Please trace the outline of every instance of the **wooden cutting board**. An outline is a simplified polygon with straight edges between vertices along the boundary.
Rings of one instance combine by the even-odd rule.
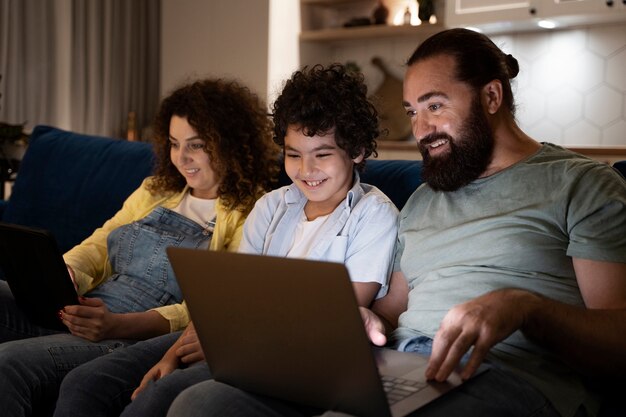
[[[386,136],[382,135],[379,139],[393,141],[404,140],[408,139],[411,134],[411,126],[410,121],[402,104],[403,95],[402,86],[402,81],[389,72],[382,60],[378,57],[374,57],[371,62],[383,72],[384,78],[382,82],[370,97],[379,113],[381,128],[389,130]]]

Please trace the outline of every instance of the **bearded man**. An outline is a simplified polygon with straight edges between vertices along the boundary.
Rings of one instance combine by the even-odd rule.
[[[404,105],[424,161],[423,178],[426,183],[417,190],[402,209],[391,293],[372,308],[392,325],[403,307],[393,339],[400,350],[431,354],[426,377],[443,382],[457,366],[466,379],[484,362],[491,363],[491,369],[415,415],[445,415],[596,416],[602,393],[598,381],[619,379],[623,385],[626,366],[626,181],[610,167],[548,143],[539,143],[520,130],[514,118],[515,106],[510,81],[520,71],[515,57],[505,54],[485,36],[467,29],[450,29],[427,39],[410,57],[404,83]],[[369,317],[371,333],[375,327],[376,317]],[[374,340],[385,340],[379,335],[369,336]]]

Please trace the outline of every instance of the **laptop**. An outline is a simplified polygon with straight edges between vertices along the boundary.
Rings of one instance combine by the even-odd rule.
[[[367,338],[346,267],[339,263],[169,247],[167,252],[197,331],[208,364],[215,379],[250,392],[326,410],[336,410],[359,416],[404,416],[444,394],[463,382],[456,372],[444,383],[426,382],[424,376],[428,358],[420,355],[373,347]],[[394,383],[400,383],[400,388],[394,388]]]
[[[46,328],[61,330],[68,330],[58,318],[57,314],[65,305],[79,304],[77,295],[72,281],[55,239],[48,231],[7,223],[0,223],[0,267],[18,306],[32,322]]]

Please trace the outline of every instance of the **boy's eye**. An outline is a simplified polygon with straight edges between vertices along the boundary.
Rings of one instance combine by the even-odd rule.
[[[416,111],[414,110],[406,110],[406,115],[409,117],[414,117],[416,115]]]
[[[298,154],[290,153],[286,153],[286,157],[289,158],[298,158],[299,156]]]
[[[331,155],[330,153],[326,153],[322,154],[319,154],[315,155],[319,158],[322,158],[327,157]]]

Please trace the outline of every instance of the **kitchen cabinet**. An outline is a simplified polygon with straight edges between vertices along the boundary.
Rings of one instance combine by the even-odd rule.
[[[448,27],[476,27],[487,33],[491,33],[530,30],[538,30],[538,22],[543,19],[553,20],[557,28],[626,21],[626,0],[447,0],[445,4],[445,22]]]
[[[378,0],[301,0],[300,60],[302,65],[327,62],[335,48],[348,44],[355,48],[362,46],[367,42],[378,42],[386,40],[408,39],[417,40],[424,39],[431,35],[444,29],[443,25],[439,23],[422,23],[418,25],[402,24],[394,26],[393,22],[398,13],[403,13],[409,3],[413,13],[417,17],[417,2],[413,0],[409,2],[405,0],[384,0],[383,4],[387,7],[389,14],[385,24],[372,24],[374,11],[379,5]],[[435,10],[440,20],[443,14],[443,8]],[[415,16],[413,20],[416,24],[418,20]]]

